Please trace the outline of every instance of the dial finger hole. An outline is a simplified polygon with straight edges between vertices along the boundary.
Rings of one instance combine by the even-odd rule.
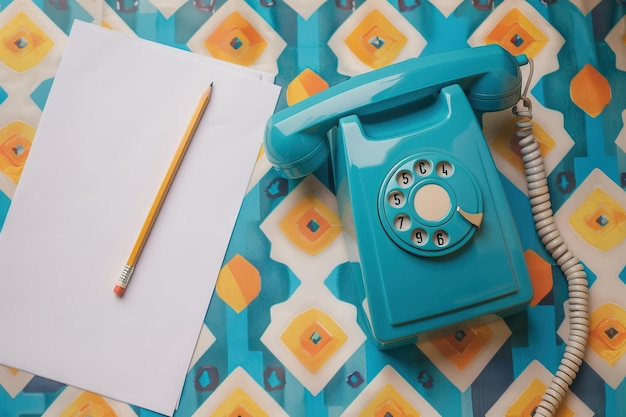
[[[428,241],[428,234],[424,229],[420,228],[413,230],[412,237],[412,241],[415,245],[420,246],[421,246],[425,245]]]
[[[422,176],[427,176],[431,174],[432,170],[432,165],[430,161],[425,159],[420,159],[415,163],[414,168],[415,171],[417,175]]]
[[[441,230],[434,232],[433,240],[434,244],[438,247],[443,247],[447,246],[450,240],[449,237],[448,233],[442,230]]]
[[[412,173],[407,170],[401,170],[396,176],[396,181],[399,186],[404,188],[408,187],[412,184],[414,179]]]
[[[399,231],[404,231],[408,230],[411,226],[411,221],[410,219],[407,215],[401,214],[394,218],[394,227]]]
[[[397,191],[392,191],[388,196],[388,203],[391,207],[395,208],[399,208],[403,207],[406,201],[406,199],[405,195],[401,192],[396,190]]]
[[[444,161],[442,161],[437,164],[436,169],[436,173],[442,178],[448,178],[452,176],[454,172],[454,167],[450,162]]]

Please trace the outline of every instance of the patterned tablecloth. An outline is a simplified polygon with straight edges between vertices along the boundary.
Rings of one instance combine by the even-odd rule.
[[[514,53],[522,52],[535,59],[535,73],[530,93],[534,103],[536,133],[546,158],[555,216],[569,244],[587,267],[591,285],[591,329],[589,350],[560,416],[626,416],[626,113],[626,2],[622,0],[470,0],[15,0],[0,0],[0,227],[10,205],[73,20],[81,19],[154,41],[270,72],[284,89],[278,107],[283,108],[351,76],[406,58],[488,43],[499,43]],[[512,140],[510,112],[485,115],[484,127],[519,227],[536,295],[525,313],[427,342],[381,353],[366,339],[351,278],[327,166],[302,181],[280,179],[261,153],[245,199],[187,377],[177,416],[530,416],[563,351],[567,329],[565,312],[566,288],[562,274],[538,243],[529,213],[518,150]],[[11,368],[0,367],[0,416],[40,416],[143,417],[155,414]]]

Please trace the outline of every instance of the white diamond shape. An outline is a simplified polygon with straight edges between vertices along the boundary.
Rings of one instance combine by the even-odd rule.
[[[301,16],[306,20],[323,4],[327,1],[325,0],[283,0],[288,5]]]
[[[501,417],[507,415],[506,412],[532,382],[537,379],[548,386],[552,378],[550,372],[538,361],[534,359],[527,367],[515,380],[486,414],[486,417]],[[565,396],[563,404],[567,406],[573,413],[577,417],[591,417],[595,413],[581,401],[575,394],[570,391]]]
[[[626,46],[624,43],[623,37],[626,35],[626,16],[624,16],[613,28],[605,38],[605,40],[616,56],[616,67],[622,71],[626,71]]]
[[[430,0],[431,3],[436,6],[443,15],[447,18],[464,0]]]
[[[267,156],[264,151],[258,158],[255,164],[248,186],[246,193],[249,193],[259,182],[272,168],[271,164],[267,158]]]
[[[626,239],[609,250],[601,250],[591,245],[580,236],[572,227],[569,222],[570,217],[584,202],[595,189],[600,189],[608,194],[622,207],[626,209],[626,192],[599,169],[594,169],[559,209],[554,216],[555,221],[563,238],[573,252],[592,270],[599,276],[617,276],[624,267],[626,260],[623,256],[626,252]]]
[[[556,110],[546,108],[529,94],[528,94],[533,106],[534,119],[533,123],[540,125],[543,129],[555,142],[554,147],[547,155],[543,155],[544,163],[548,176],[573,146],[574,142],[564,126],[564,118],[562,113]],[[521,171],[508,160],[493,149],[490,150],[499,171],[503,174],[521,191],[527,195],[528,189],[525,173]],[[488,112],[483,114],[483,130],[486,139],[491,147],[499,130],[508,122],[515,118],[512,114],[510,109],[499,112]]]
[[[428,401],[423,398],[392,366],[386,365],[380,372],[345,410],[340,417],[360,416],[363,411],[383,388],[390,384],[405,400],[423,416],[436,417],[441,416],[432,406]]]
[[[168,19],[183,5],[188,1],[186,0],[150,0],[148,1],[157,8],[166,19]]]
[[[446,357],[441,352],[431,341],[418,342],[416,345],[441,371],[461,392],[465,392],[488,364],[504,343],[511,336],[511,331],[502,319],[497,320],[486,324],[492,332],[492,336],[485,344],[480,351],[466,367],[462,371],[458,368]]]
[[[203,323],[196,345],[192,358],[190,362],[189,371],[194,366],[201,357],[212,345],[215,342],[216,338],[207,326]]]
[[[259,385],[255,381],[243,368],[237,366],[228,376],[199,408],[193,413],[192,417],[204,417],[213,415],[214,411],[224,403],[235,389],[241,388],[267,415],[274,417],[289,417],[287,414],[273,398]]]
[[[407,42],[396,58],[394,62],[402,61],[419,55],[425,47],[427,42],[424,38],[411,23],[407,21],[405,17],[386,0],[367,0],[338,28],[328,41],[328,45],[338,58],[338,73],[351,76],[370,71],[373,69],[368,66],[355,56],[353,52],[347,46],[344,41],[362,20],[373,11],[377,10],[381,13],[401,32],[407,37]]]
[[[545,35],[548,40],[542,49],[538,53],[533,60],[534,64],[534,73],[531,82],[531,88],[545,75],[551,72],[555,71],[559,68],[558,53],[566,41],[555,28],[533,8],[530,4],[523,0],[506,0],[495,9],[490,14],[468,39],[468,45],[473,46],[484,45],[486,37],[505,16],[508,13],[513,9],[517,9],[521,12]],[[525,81],[528,77],[529,65],[525,65],[520,68]]]
[[[32,379],[34,375],[29,373],[17,370],[15,374],[8,368],[0,364],[0,384],[9,394],[14,399],[28,383]]]
[[[294,189],[284,199],[259,226],[271,243],[270,257],[275,260],[288,266],[297,276],[303,282],[315,281],[320,282],[327,278],[331,271],[338,265],[348,261],[348,257],[343,232],[339,233],[332,243],[323,251],[313,256],[302,251],[291,242],[278,225],[300,200],[312,194],[320,200],[335,213],[338,213],[336,198],[321,182],[311,175],[306,178]]]
[[[41,417],[56,417],[62,415],[65,410],[85,391],[73,387],[67,386],[54,401]],[[117,417],[137,417],[137,415],[129,405],[118,401],[103,397],[102,397],[114,412]]]
[[[626,152],[626,111],[625,109],[622,113],[622,120],[623,126],[617,137],[615,142],[617,146],[625,152]]]
[[[589,309],[590,315],[598,308],[606,303],[612,303],[626,309],[626,285],[616,276],[599,275],[590,289],[589,296]],[[617,362],[611,365],[601,357],[591,348],[587,348],[584,359],[605,382],[614,389],[617,389],[626,376],[626,354],[622,356]],[[568,340],[569,328],[569,311],[567,300],[564,304],[565,317],[557,332],[560,337],[564,340]]]
[[[585,16],[595,8],[601,1],[602,0],[570,0],[570,2],[577,6],[579,9]]]
[[[271,321],[260,340],[281,362],[313,395],[317,395],[361,345],[366,339],[365,335],[358,325],[355,306],[336,299],[329,289],[320,283],[302,284],[287,301],[273,306],[270,311]],[[308,370],[281,340],[280,336],[291,323],[295,317],[311,308],[315,308],[328,314],[346,334],[347,340],[327,361],[315,374]]]
[[[286,43],[270,25],[250,6],[243,0],[229,0],[219,8],[211,18],[207,20],[189,40],[186,44],[192,52],[198,53],[204,55],[211,55],[204,45],[205,39],[213,33],[220,24],[232,13],[236,11],[242,15],[267,42],[267,46],[257,60],[249,67],[275,75],[278,73],[277,60],[279,56],[286,47]]]

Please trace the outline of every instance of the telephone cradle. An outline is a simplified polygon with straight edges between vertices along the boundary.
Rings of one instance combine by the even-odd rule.
[[[517,312],[529,306],[533,291],[516,226],[497,170],[479,122],[482,112],[503,110],[514,106],[520,97],[521,81],[519,66],[526,63],[526,57],[514,57],[496,44],[407,60],[356,76],[277,113],[268,121],[265,140],[266,155],[278,172],[288,178],[298,178],[312,173],[330,157],[340,214],[356,288],[371,338],[380,349],[392,348],[443,335]]]

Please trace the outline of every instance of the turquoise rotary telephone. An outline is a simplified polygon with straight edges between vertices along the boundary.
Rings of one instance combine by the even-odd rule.
[[[521,81],[519,66],[528,62],[524,56],[514,57],[496,44],[407,60],[354,77],[275,114],[268,122],[265,135],[266,156],[279,173],[288,178],[298,178],[311,174],[331,157],[340,214],[345,233],[355,282],[370,329],[371,339],[383,350],[481,323],[526,308],[532,296],[532,288],[515,224],[497,171],[477,118],[482,112],[497,111],[513,107],[520,99]]]

